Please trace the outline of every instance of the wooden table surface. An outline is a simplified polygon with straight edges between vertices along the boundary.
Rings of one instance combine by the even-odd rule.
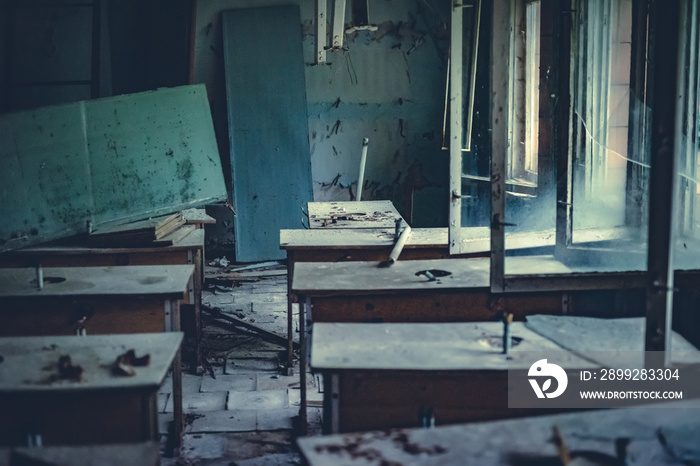
[[[431,429],[405,429],[301,438],[297,441],[302,454],[310,466],[433,465],[449,466],[560,465],[555,445],[552,441],[553,427],[557,426],[566,445],[571,451],[592,450],[615,456],[615,441],[621,438],[629,438],[628,454],[629,464],[655,466],[688,464],[679,458],[700,458],[700,445],[697,441],[697,434],[700,430],[700,401],[694,400],[648,407],[605,410],[438,427]],[[622,464],[611,462],[586,464]],[[662,435],[668,446],[659,440]]]
[[[16,448],[12,449],[6,448],[0,449],[0,466],[15,466],[38,465],[63,466],[156,466],[160,464],[160,445],[155,442],[144,442],[142,443],[107,445],[70,446],[50,446],[39,448]]]
[[[328,294],[341,294],[345,295],[412,290],[431,290],[465,288],[489,288],[489,270],[490,258],[474,258],[472,259],[443,259],[408,261],[398,261],[390,267],[380,269],[377,262],[296,263],[292,283],[292,289],[295,293],[314,296]],[[450,272],[449,276],[441,277],[434,281],[430,281],[423,275],[415,274],[426,270],[440,270]]]
[[[345,202],[308,202],[309,225],[311,229],[322,228],[329,228],[333,229],[346,228],[394,228],[396,219],[403,219],[390,201],[349,201]]]
[[[599,366],[579,357],[529,329],[523,322],[511,323],[511,338],[522,338],[521,342],[514,346],[508,358],[501,353],[501,339],[504,324],[497,322],[476,322],[472,323],[314,323],[312,335],[311,367],[316,370],[443,370],[506,370],[516,368],[530,368],[532,356],[521,357],[523,352],[545,351],[553,353],[550,359],[563,367],[586,368],[595,368]]]
[[[184,298],[187,287],[194,270],[194,265],[90,267],[43,268],[45,286],[40,290],[36,284],[36,268],[9,268],[0,269],[0,298],[13,297],[84,296],[115,296],[148,295],[177,299]]]
[[[601,353],[617,353],[628,362],[643,365],[645,318],[625,318],[609,319],[569,316],[534,315],[527,318],[528,322],[512,322],[511,327],[511,338],[520,339],[507,358],[501,353],[502,345],[503,323],[497,322],[446,323],[316,323],[313,328],[311,366],[319,370],[375,369],[386,370],[492,370],[527,369],[532,364],[531,353],[522,360],[523,352],[552,352],[551,361],[566,367],[599,367],[607,361],[599,361]],[[700,364],[700,352],[680,334],[672,332],[673,363]],[[631,353],[638,353],[639,359],[634,361],[627,360]]]
[[[141,334],[89,336],[0,337],[0,394],[19,393],[52,393],[68,391],[90,391],[108,389],[129,389],[150,387],[156,390],[162,382],[180,346],[183,336],[180,332]],[[112,375],[111,367],[117,357],[134,348],[137,358],[150,353],[150,363],[144,367],[134,367],[136,375],[129,377]],[[73,365],[80,365],[83,369],[81,381],[60,380],[51,381],[51,375],[55,373],[58,360],[62,355],[70,355]]]
[[[204,245],[204,230],[194,230],[179,241],[171,246],[149,247],[91,247],[80,244],[75,244],[63,242],[53,242],[3,253],[3,256],[11,257],[18,256],[72,255],[126,254],[155,253],[183,250],[202,249]]]

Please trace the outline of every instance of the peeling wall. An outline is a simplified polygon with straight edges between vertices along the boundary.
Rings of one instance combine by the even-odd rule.
[[[225,174],[229,168],[228,128],[226,116],[220,12],[226,9],[258,7],[297,3],[301,10],[305,67],[312,174],[315,201],[352,200],[356,197],[362,138],[369,137],[369,143],[363,199],[391,199],[413,226],[430,226],[447,225],[447,208],[448,152],[441,150],[448,42],[449,2],[444,0],[372,0],[369,4],[370,22],[378,26],[378,31],[361,31],[345,36],[345,51],[327,52],[328,65],[315,65],[315,0],[278,1],[272,0],[199,0],[196,19],[193,82],[207,83]],[[348,2],[345,23],[350,24],[350,2]]]

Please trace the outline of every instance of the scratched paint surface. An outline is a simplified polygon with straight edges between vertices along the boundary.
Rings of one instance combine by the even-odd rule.
[[[299,11],[296,6],[228,10],[222,13],[226,72],[226,79],[234,202],[236,213],[234,228],[237,261],[245,262],[284,258],[285,253],[279,249],[279,229],[301,228],[299,219],[302,207],[312,200],[311,172],[306,111],[306,100]]]
[[[0,175],[0,203],[4,220],[0,225],[0,251],[13,249],[86,231],[87,221],[92,221],[94,226],[117,219],[138,219],[226,199],[226,190],[204,85],[175,88],[75,103],[0,116],[0,159],[5,163]]]

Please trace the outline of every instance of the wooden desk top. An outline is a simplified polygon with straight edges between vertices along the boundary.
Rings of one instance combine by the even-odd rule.
[[[512,338],[522,338],[522,342],[513,347],[508,360],[502,353],[501,343],[503,324],[498,322],[478,322],[474,323],[314,323],[312,335],[311,367],[318,370],[338,369],[395,370],[505,370],[516,368],[528,369],[533,363],[531,353],[522,360],[520,352],[537,351],[551,352],[550,359],[563,367],[576,368],[598,368],[599,366],[579,357],[529,329],[521,322],[512,323]]]
[[[88,336],[0,337],[0,355],[2,359],[0,366],[0,394],[19,393],[42,393],[70,391],[109,389],[157,388],[162,382],[184,337],[181,332],[162,333]],[[119,355],[129,350],[134,348],[137,358],[150,353],[150,365],[143,367],[135,367],[136,374],[132,376],[119,376],[111,374],[111,366]],[[57,363],[60,357],[69,354],[74,365],[80,365],[83,369],[81,381],[59,380],[51,381],[51,376],[57,373]]]
[[[32,268],[0,268],[0,298],[14,297],[65,296],[142,296],[146,295],[177,299],[185,296],[189,280],[194,270],[194,265],[141,266],[85,267],[44,268],[43,272],[45,284],[43,289],[39,290],[36,284],[36,270]],[[66,279],[54,283],[51,279]]]
[[[134,444],[92,445],[80,446],[47,446],[39,448],[0,448],[0,466],[18,466],[30,464],[36,464],[56,466],[121,466],[125,465],[134,466],[157,466],[160,462],[160,445],[152,441]]]
[[[315,323],[312,334],[312,367],[319,370],[338,369],[424,370],[491,370],[528,369],[532,363],[532,353],[523,356],[523,352],[547,351],[549,360],[567,368],[595,368],[618,362],[643,367],[644,332],[645,318],[602,319],[582,317],[537,315],[528,317],[528,323],[516,322],[511,324],[511,337],[523,339],[513,346],[508,359],[501,353],[502,345],[503,324],[498,322],[452,323]],[[674,331],[672,343],[674,363],[695,364],[700,363],[700,351]],[[615,361],[599,360],[615,356]]]
[[[437,290],[483,288],[489,288],[489,258],[475,258],[473,259],[437,259],[433,260],[399,261],[387,268],[378,268],[378,262],[296,263],[294,269],[292,289],[295,293],[313,296],[336,295],[365,295],[375,293],[389,293],[416,290]],[[437,270],[450,271],[451,275],[440,278],[436,281],[430,281],[423,275],[417,276],[416,273],[425,270]]]
[[[390,201],[362,201],[356,202],[349,201],[345,202],[308,202],[309,225],[311,229],[324,228],[338,229],[343,228],[394,228],[396,220],[402,218],[396,209]]]
[[[40,245],[7,252],[2,254],[8,256],[32,256],[55,255],[82,255],[105,254],[131,254],[185,250],[202,250],[204,246],[205,233],[204,230],[194,230],[177,243],[171,246],[155,247],[136,247],[102,248],[90,247],[77,244],[64,244],[64,242],[57,242]]]
[[[573,451],[592,450],[615,456],[615,439],[630,438],[629,456],[634,458],[633,464],[654,466],[687,464],[675,457],[682,454],[699,456],[697,437],[700,426],[697,414],[700,407],[700,399],[649,407],[642,407],[593,411],[439,427],[428,429],[405,429],[301,438],[297,441],[302,454],[310,466],[363,466],[392,464],[458,466],[547,465],[560,464],[552,438],[553,426],[557,425],[568,448]],[[666,447],[659,442],[660,433],[666,441]]]

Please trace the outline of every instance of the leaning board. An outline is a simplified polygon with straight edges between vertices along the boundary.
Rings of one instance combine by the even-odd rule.
[[[4,161],[0,175],[0,204],[4,206],[0,232],[0,252],[85,232],[89,221],[95,227],[113,220],[136,220],[223,200],[227,197],[205,86],[195,85],[73,103],[0,116],[0,160]]]
[[[300,228],[300,208],[312,199],[310,156],[300,15],[298,6],[230,10],[222,12],[227,100],[234,203],[236,211],[234,230],[237,262],[247,262],[284,258],[284,252],[279,249],[279,230],[285,228]]]

